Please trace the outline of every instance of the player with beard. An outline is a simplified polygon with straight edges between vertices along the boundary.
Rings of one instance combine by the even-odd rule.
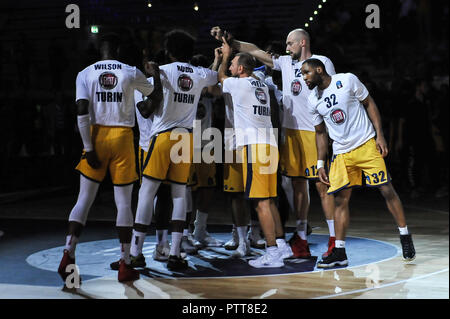
[[[415,259],[415,251],[411,235],[408,230],[402,204],[392,184],[384,159],[388,153],[387,144],[382,129],[382,122],[380,114],[375,102],[365,87],[353,73],[344,73],[329,75],[324,64],[319,59],[308,59],[303,64],[301,69],[304,80],[312,92],[309,98],[310,113],[316,130],[318,160],[317,164],[320,181],[325,185],[329,185],[328,194],[334,194],[336,199],[336,208],[334,213],[336,234],[335,246],[330,254],[317,263],[319,268],[330,268],[338,265],[343,266],[348,264],[345,248],[345,237],[349,222],[349,203],[353,187],[362,186],[365,180],[365,186],[379,188],[389,210],[396,222],[399,230],[404,260],[409,261]],[[328,177],[325,167],[328,148],[328,134],[333,141],[333,156]]]

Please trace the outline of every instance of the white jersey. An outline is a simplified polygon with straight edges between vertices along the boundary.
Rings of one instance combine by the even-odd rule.
[[[143,150],[147,151],[149,147],[151,137],[150,132],[151,134],[152,120],[152,116],[146,119],[147,118],[142,117],[142,116],[136,106],[136,115],[139,131],[139,145]],[[135,106],[138,102],[143,101],[144,96],[139,91],[135,90]]]
[[[135,127],[135,114],[134,91],[137,90],[146,96],[150,95],[153,90],[153,85],[148,82],[144,74],[138,69],[115,60],[102,60],[91,65],[78,73],[76,81],[76,100],[85,99],[89,101],[89,107],[90,121],[92,125]]]
[[[332,76],[330,85],[324,91],[319,91],[317,87],[313,90],[309,98],[310,113],[313,119],[314,125],[318,125],[324,121],[328,130],[328,134],[333,141],[333,153],[336,154],[346,153],[360,146],[370,139],[375,136],[375,130],[361,101],[362,101],[370,94],[366,88],[353,73],[341,73]]]
[[[286,128],[298,130],[315,131],[314,126],[308,112],[308,98],[311,92],[304,81],[301,72],[301,68],[303,61],[293,61],[291,56],[281,56],[277,58],[273,57],[274,70],[278,70],[282,72],[283,91],[283,101],[284,113],[282,126]],[[324,63],[327,73],[331,75],[335,74],[335,70],[331,60],[324,56],[318,55],[312,55],[311,58],[318,59]]]
[[[270,144],[277,147],[276,138],[272,128],[269,90],[266,84],[252,77],[238,78],[231,77],[223,80],[223,92],[231,95],[233,103],[234,113],[234,125],[236,137],[236,147],[253,144]]]
[[[163,104],[154,115],[151,134],[152,136],[160,132],[164,132],[177,127],[182,128],[192,129],[196,114],[197,107],[203,87],[215,85],[218,81],[217,72],[201,67],[196,67],[184,62],[175,62],[160,66],[160,72],[163,89]]]

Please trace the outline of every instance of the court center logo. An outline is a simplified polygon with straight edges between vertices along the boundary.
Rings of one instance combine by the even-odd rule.
[[[296,79],[291,82],[291,91],[294,96],[298,96],[302,90],[302,86],[300,81],[297,79]]]
[[[266,94],[263,89],[259,88],[258,87],[255,91],[255,95],[258,100],[261,104],[266,104],[267,102],[267,98]]]
[[[340,125],[344,123],[346,119],[346,115],[344,111],[340,109],[337,109],[332,111],[330,116],[332,120],[335,124]]]
[[[106,90],[110,90],[116,87],[118,80],[117,76],[114,73],[110,72],[103,72],[99,77],[99,83],[102,88]]]
[[[179,76],[177,83],[179,88],[183,91],[190,91],[193,86],[193,81],[188,75],[184,74],[183,74]]]

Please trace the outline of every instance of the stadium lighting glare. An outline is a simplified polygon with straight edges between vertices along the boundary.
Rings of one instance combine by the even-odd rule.
[[[318,8],[321,9],[322,7],[321,3],[320,5],[319,3]]]
[[[307,23],[305,23],[305,27],[309,27],[309,24]]]
[[[314,15],[317,15],[318,13],[318,11],[314,11]]]
[[[92,25],[91,28],[91,33],[98,33],[99,31],[99,30],[98,26]]]
[[[313,21],[313,17],[310,17],[309,20],[312,21]]]
[[[149,0],[147,5],[150,9],[152,6],[152,5],[150,1]]]
[[[199,9],[199,7],[197,3],[195,3],[193,9],[196,11],[200,10]]]
[[[323,3],[326,3],[326,0],[322,0]]]

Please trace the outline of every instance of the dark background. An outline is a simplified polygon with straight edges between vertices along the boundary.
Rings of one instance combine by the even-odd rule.
[[[448,2],[439,0],[389,0],[381,1],[339,0],[317,1],[286,0],[168,1],[154,0],[150,9],[145,0],[21,1],[1,1],[0,9],[0,202],[13,194],[62,188],[70,189],[75,195],[78,187],[78,175],[74,169],[80,157],[82,147],[76,124],[76,109],[74,103],[76,73],[98,59],[97,45],[99,37],[106,32],[113,31],[120,34],[124,45],[121,52],[121,61],[141,68],[143,52],[160,63],[164,63],[161,47],[164,33],[174,28],[184,28],[197,38],[196,52],[207,55],[212,63],[213,49],[219,44],[208,35],[210,28],[217,25],[232,32],[237,39],[254,43],[263,49],[272,41],[281,41],[283,49],[287,33],[294,28],[305,28],[312,36],[312,52],[328,56],[333,62],[338,73],[351,72],[357,75],[366,85],[380,108],[385,132],[391,152],[387,160],[397,190],[415,198],[448,196],[448,30]],[[364,23],[368,14],[364,10],[369,3],[379,4],[382,26],[378,29],[368,29]],[[66,5],[74,3],[80,7],[80,29],[69,29],[65,27]],[[218,112],[215,123],[217,127],[223,126],[223,117]],[[90,25],[98,25],[98,35],[90,32]],[[195,1],[199,8],[198,12],[193,9]],[[403,125],[403,138],[398,130]]]

